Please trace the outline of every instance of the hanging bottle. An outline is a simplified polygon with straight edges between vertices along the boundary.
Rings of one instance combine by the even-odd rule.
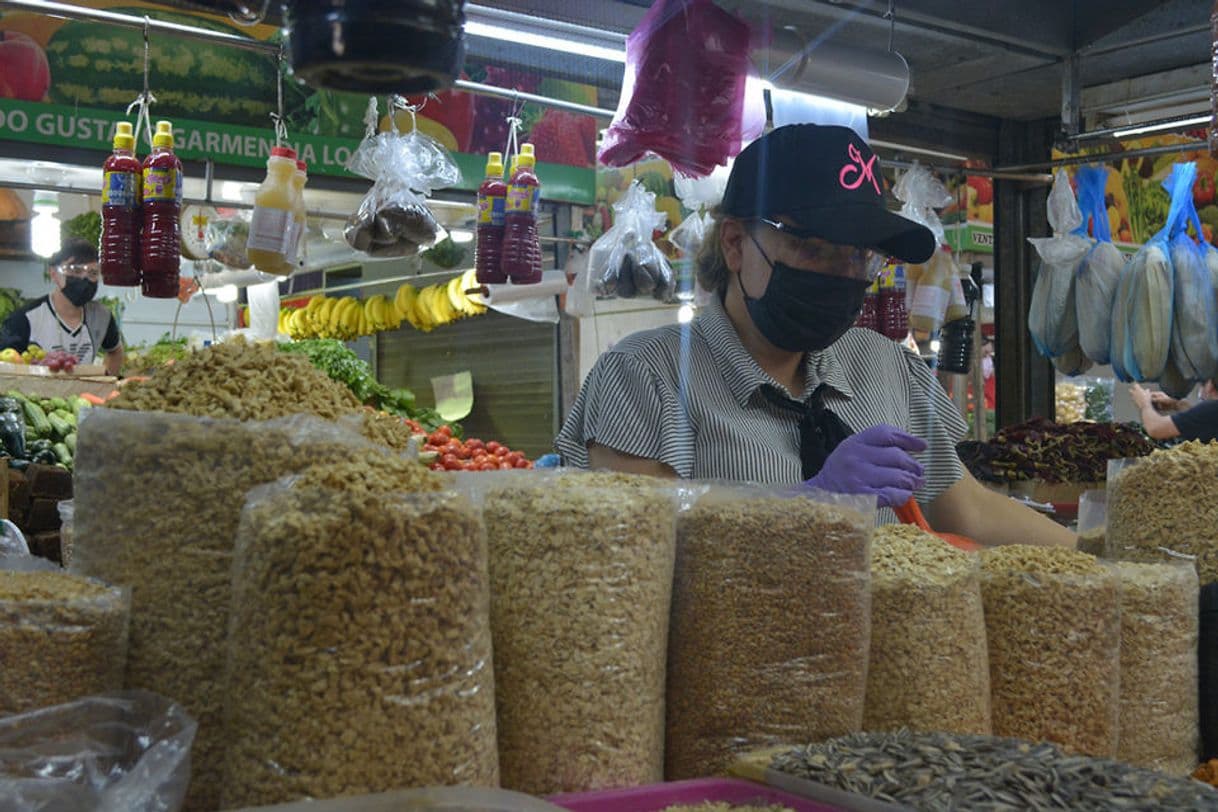
[[[113,152],[103,165],[102,208],[102,231],[98,250],[100,271],[105,284],[111,286],[140,286],[140,204],[142,188],[142,165],[134,153],[135,140],[131,123],[119,121],[113,141]]]
[[[170,121],[157,121],[151,154],[145,159],[142,169],[142,214],[143,226],[141,238],[140,267],[142,293],[153,298],[177,298],[179,291],[180,249],[180,213],[182,193],[182,164],[173,151],[173,130]]]
[[[536,211],[540,196],[540,183],[535,173],[536,160],[532,143],[523,143],[521,148],[516,167],[509,182],[505,206],[504,231],[502,250],[501,272],[514,284],[535,284],[541,281],[541,253],[537,226]]]
[[[503,176],[504,169],[502,153],[492,152],[488,155],[485,178],[478,191],[478,214],[475,253],[476,281],[480,284],[498,284],[508,282],[502,266],[502,247],[505,225],[505,207],[508,188]]]
[[[279,275],[289,275],[292,269],[287,260],[285,250],[289,232],[293,231],[293,179],[297,170],[295,150],[287,147],[274,147],[267,163],[267,175],[255,196],[255,207],[251,219],[247,244],[247,254],[254,267],[259,271]]]
[[[307,224],[307,209],[303,192],[307,183],[307,162],[298,159],[292,181],[292,222],[285,241],[285,260],[293,270],[303,266]]]

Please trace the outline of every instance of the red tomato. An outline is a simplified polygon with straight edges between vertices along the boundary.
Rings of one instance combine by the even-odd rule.
[[[443,434],[448,437],[452,437],[452,430],[451,426],[447,425],[441,425],[437,430],[438,432]]]
[[[443,447],[447,444],[449,437],[439,431],[436,431],[429,435],[427,439],[428,444],[439,447]]]
[[[479,470],[484,471],[490,471],[497,470],[498,468],[497,464],[488,461],[483,463],[479,465]]]
[[[450,453],[447,453],[442,456],[440,460],[445,467],[449,469],[452,469],[460,464],[460,460],[457,456]]]
[[[499,464],[499,468],[502,470],[512,470],[515,466],[510,462],[504,461]]]
[[[485,445],[482,440],[475,438],[467,439],[465,443],[466,447],[472,450],[484,449]]]
[[[496,452],[498,448],[502,447],[501,444],[496,441],[491,441],[486,443],[485,447],[488,452],[492,454]]]
[[[511,453],[510,449],[505,446],[500,446],[493,451],[494,456],[499,457],[505,457]]]
[[[441,471],[445,470],[444,465],[440,462],[435,462],[429,466],[431,470],[437,471]]]
[[[514,463],[525,458],[523,453],[518,451],[513,451],[507,455],[508,460]]]
[[[523,459],[519,459],[514,462],[514,468],[519,469],[526,469],[531,467],[531,463],[528,461]]]

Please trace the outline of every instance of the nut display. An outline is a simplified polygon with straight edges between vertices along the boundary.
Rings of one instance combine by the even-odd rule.
[[[236,550],[226,710],[228,747],[224,785],[225,808],[416,787],[458,784],[498,785],[495,708],[485,535],[477,512],[463,496],[436,492],[439,477],[414,464],[387,458],[383,464],[328,465],[252,492],[243,514]],[[404,492],[385,482],[408,484],[411,477],[426,491]]]
[[[1111,554],[1117,559],[1147,562],[1163,562],[1173,560],[1173,552],[1193,556],[1202,586],[1218,580],[1218,537],[1213,530],[1218,524],[1218,445],[1187,442],[1168,450],[1157,451],[1119,472],[1109,484],[1108,509],[1108,543]]]
[[[675,538],[675,503],[672,492],[650,478],[603,474],[542,475],[523,472],[494,476],[483,505],[490,552],[492,620],[502,782],[508,788],[539,795],[654,783],[663,778],[665,664]]]
[[[868,559],[873,520],[859,500],[844,499],[841,504],[823,503],[804,495],[785,497],[763,489],[714,487],[680,516],[669,657],[666,774],[672,780],[720,774],[744,751],[801,740],[827,738],[860,729],[863,721],[869,632]]]
[[[1119,707],[1120,642],[1119,585],[1116,573],[1089,555],[1068,549],[1020,545],[994,548],[981,552],[982,586],[990,664],[993,730],[996,735],[1056,743],[1065,749],[1092,756],[1116,757]]]
[[[208,419],[176,414],[95,409],[81,424],[75,481],[75,537],[72,569],[131,589],[130,643],[125,686],[150,690],[179,701],[200,725],[192,750],[192,781],[186,808],[208,810],[218,809],[225,740],[221,723],[225,696],[223,679],[231,595],[232,552],[246,491],[316,463],[338,462],[377,453],[379,448],[331,423],[306,416],[263,422]]]
[[[1124,562],[1117,565],[1121,588],[1120,736],[1118,757],[1121,761],[1182,777],[1189,775],[1196,765],[1199,740],[1198,675],[1197,647],[1199,631],[1198,578],[1186,561],[1173,564],[1143,564]]]
[[[128,597],[123,591],[92,580],[53,571],[0,571],[0,717],[57,704],[122,688],[127,639]]]
[[[977,556],[956,549],[935,536],[910,525],[888,525],[876,529],[872,549],[871,642],[864,724],[866,730],[910,730],[989,734],[991,730],[989,667]]]

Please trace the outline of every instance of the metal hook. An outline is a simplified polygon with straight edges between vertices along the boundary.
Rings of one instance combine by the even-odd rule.
[[[233,22],[244,27],[250,27],[262,23],[266,18],[270,4],[270,0],[264,0],[262,7],[260,12],[256,14],[247,6],[243,3],[237,3],[238,11],[235,13],[231,11],[227,14]]]
[[[282,39],[276,57],[276,78],[277,100],[277,112],[271,114],[275,129],[277,146],[282,146],[288,139],[288,135],[284,108],[283,85],[283,66],[285,58],[285,49]]]

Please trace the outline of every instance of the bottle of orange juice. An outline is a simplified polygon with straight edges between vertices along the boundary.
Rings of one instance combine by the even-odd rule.
[[[293,221],[294,197],[293,180],[297,170],[295,150],[285,147],[274,147],[267,163],[267,175],[255,196],[255,207],[250,224],[246,255],[257,270],[278,275],[289,275],[293,269],[287,260],[285,248],[289,234],[294,231]]]

